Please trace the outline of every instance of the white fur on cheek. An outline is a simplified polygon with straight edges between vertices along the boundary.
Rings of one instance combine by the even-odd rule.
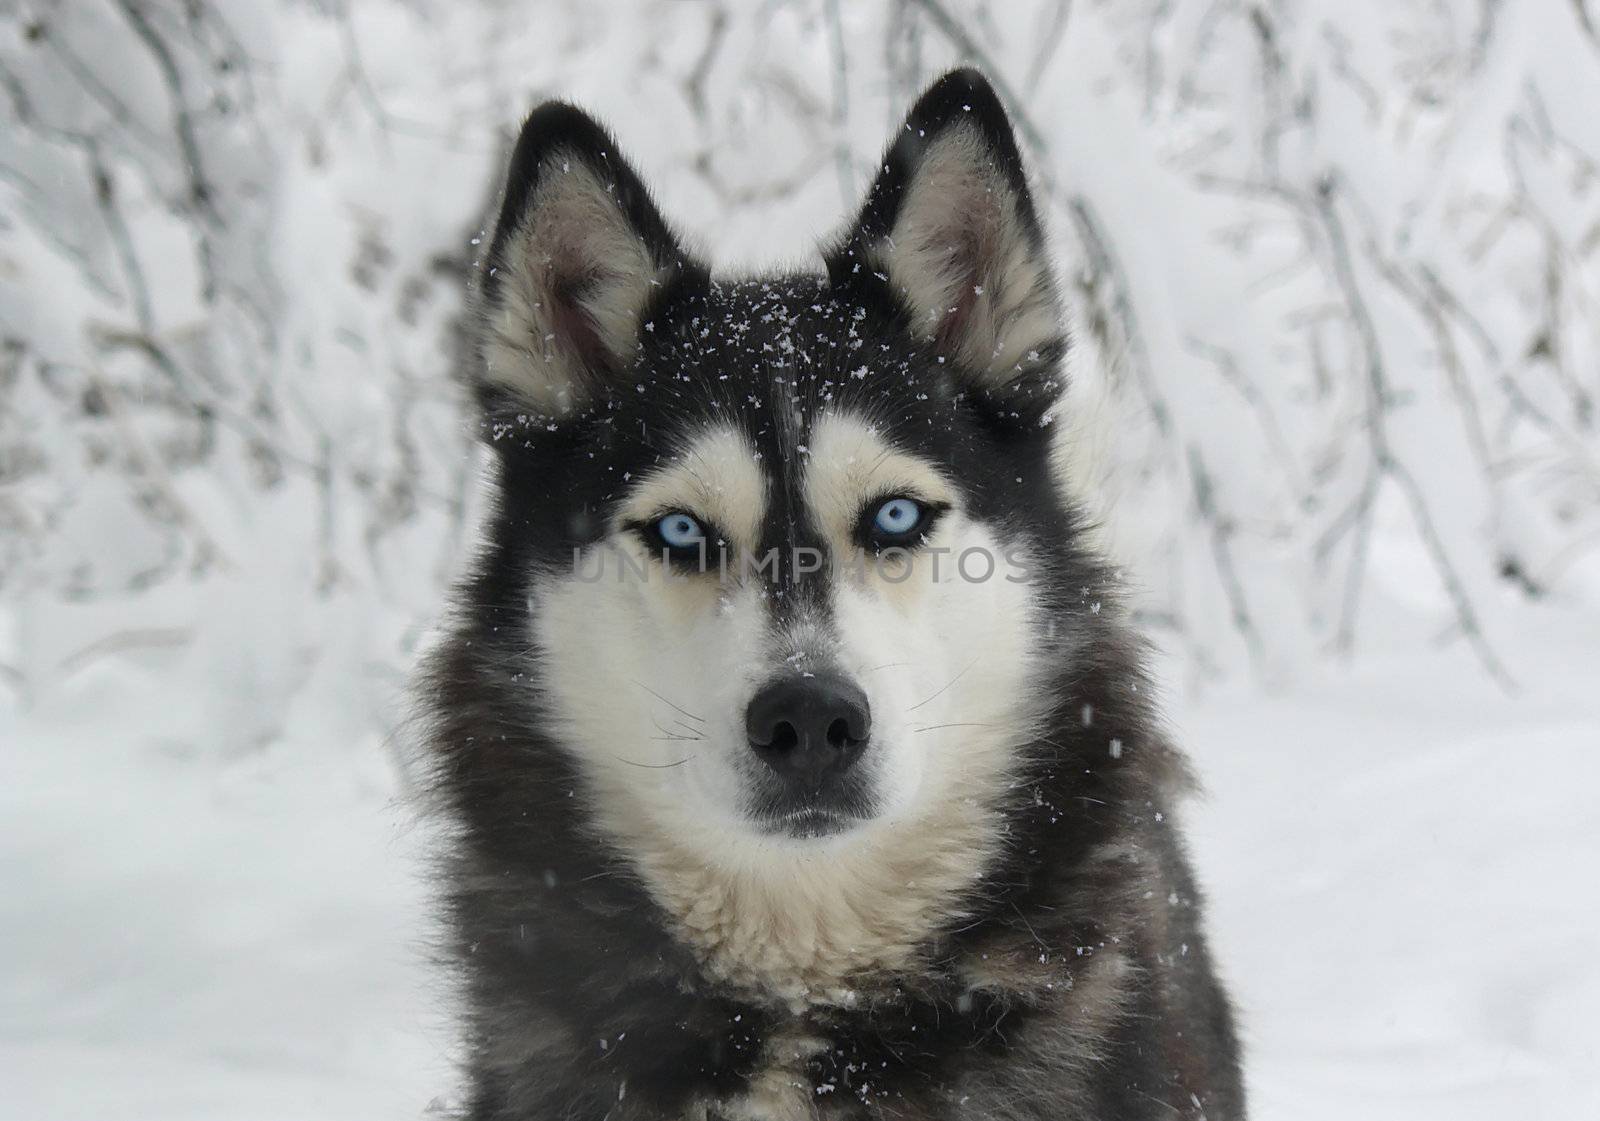
[[[581,560],[577,574],[541,581],[534,639],[544,662],[543,682],[563,740],[595,786],[597,811],[623,834],[673,828],[681,817],[738,824],[744,795],[735,755],[746,750],[743,717],[748,671],[760,652],[765,613],[756,594],[726,595],[713,576],[675,577],[637,546],[612,541],[593,548]]]
[[[1006,558],[1003,544],[983,526],[953,511],[894,583],[868,569],[864,578],[841,585],[836,597],[841,649],[868,687],[874,718],[872,750],[877,753],[886,829],[905,832],[909,843],[921,843],[924,831],[963,832],[977,859],[992,849],[996,822],[991,808],[1007,787],[1019,746],[1033,730],[1036,716],[1028,706],[1040,648],[1030,588]]]
[[[740,827],[746,793],[741,777],[747,748],[743,716],[763,641],[765,611],[758,591],[719,583],[713,549],[706,573],[680,573],[660,563],[625,525],[677,508],[711,520],[739,538],[752,539],[764,509],[764,483],[745,438],[732,428],[714,427],[700,434],[677,459],[638,482],[615,520],[610,538],[587,551],[566,578],[542,580],[535,639],[545,659],[549,701],[565,727],[566,741],[600,791],[600,813],[617,818],[619,834],[675,828],[677,822],[721,821],[730,828]]]
[[[866,503],[896,492],[953,505],[921,547],[900,563],[848,565],[834,593],[842,657],[870,695],[874,728],[871,758],[887,818],[909,820],[928,809],[937,814],[953,808],[943,803],[961,790],[983,799],[995,790],[1016,740],[1029,726],[1018,714],[1026,689],[1032,620],[1028,592],[997,538],[963,514],[949,485],[934,464],[892,446],[874,426],[850,414],[828,414],[816,424],[805,477],[806,502],[838,551],[853,552],[852,531]]]

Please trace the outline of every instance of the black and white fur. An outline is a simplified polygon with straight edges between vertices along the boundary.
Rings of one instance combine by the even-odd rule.
[[[516,147],[481,285],[480,357],[472,376],[496,477],[486,540],[425,679],[437,794],[459,837],[446,874],[453,946],[466,986],[472,1121],[797,1121],[827,1118],[993,1121],[1244,1117],[1234,1027],[1204,947],[1199,899],[1172,819],[1186,767],[1165,739],[1119,595],[1052,463],[1051,437],[1066,342],[1042,233],[1005,111],[981,75],[961,70],[939,80],[910,111],[851,230],[825,253],[826,271],[719,280],[680,244],[605,131],[577,109],[552,102],[531,115]],[[769,684],[813,677],[846,682],[871,704],[871,730],[833,810],[774,812],[775,780],[747,739],[747,707]],[[672,573],[638,529],[666,510],[687,510],[714,528],[723,558],[805,547],[837,560],[853,549],[863,510],[887,494],[909,494],[944,511],[909,555],[868,565]],[[956,557],[971,550],[1000,564],[988,580],[956,573]]]

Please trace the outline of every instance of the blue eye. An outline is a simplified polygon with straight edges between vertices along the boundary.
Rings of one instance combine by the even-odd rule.
[[[925,510],[921,504],[909,498],[900,497],[887,500],[877,507],[872,520],[872,531],[886,539],[902,540],[907,538],[921,527],[925,519]]]
[[[706,536],[702,525],[694,517],[682,512],[675,512],[664,516],[656,521],[654,527],[657,534],[665,545],[672,549],[696,549],[703,544]]]

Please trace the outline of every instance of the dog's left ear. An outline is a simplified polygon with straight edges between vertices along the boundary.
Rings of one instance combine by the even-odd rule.
[[[929,341],[967,391],[991,402],[1008,415],[1030,419],[1042,418],[1058,397],[1065,334],[1047,252],[1010,122],[993,88],[977,70],[962,69],[943,76],[919,99],[888,151],[858,220],[840,245],[826,256],[833,286],[869,304],[888,300],[914,334]]]

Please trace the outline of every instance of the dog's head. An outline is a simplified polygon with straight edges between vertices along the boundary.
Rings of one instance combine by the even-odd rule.
[[[1040,715],[1028,701],[1046,635],[1046,601],[1062,590],[1057,555],[1071,528],[1050,472],[1050,425],[1065,344],[1047,255],[1013,135],[999,101],[982,77],[963,70],[940,80],[917,104],[891,145],[854,226],[825,253],[826,273],[721,281],[684,249],[605,130],[571,106],[548,104],[530,117],[517,144],[481,287],[482,361],[475,385],[499,478],[489,605],[526,645],[505,673],[524,676],[554,739],[572,753],[614,828],[691,847],[702,860],[732,862],[845,850],[889,831],[981,812]]]

